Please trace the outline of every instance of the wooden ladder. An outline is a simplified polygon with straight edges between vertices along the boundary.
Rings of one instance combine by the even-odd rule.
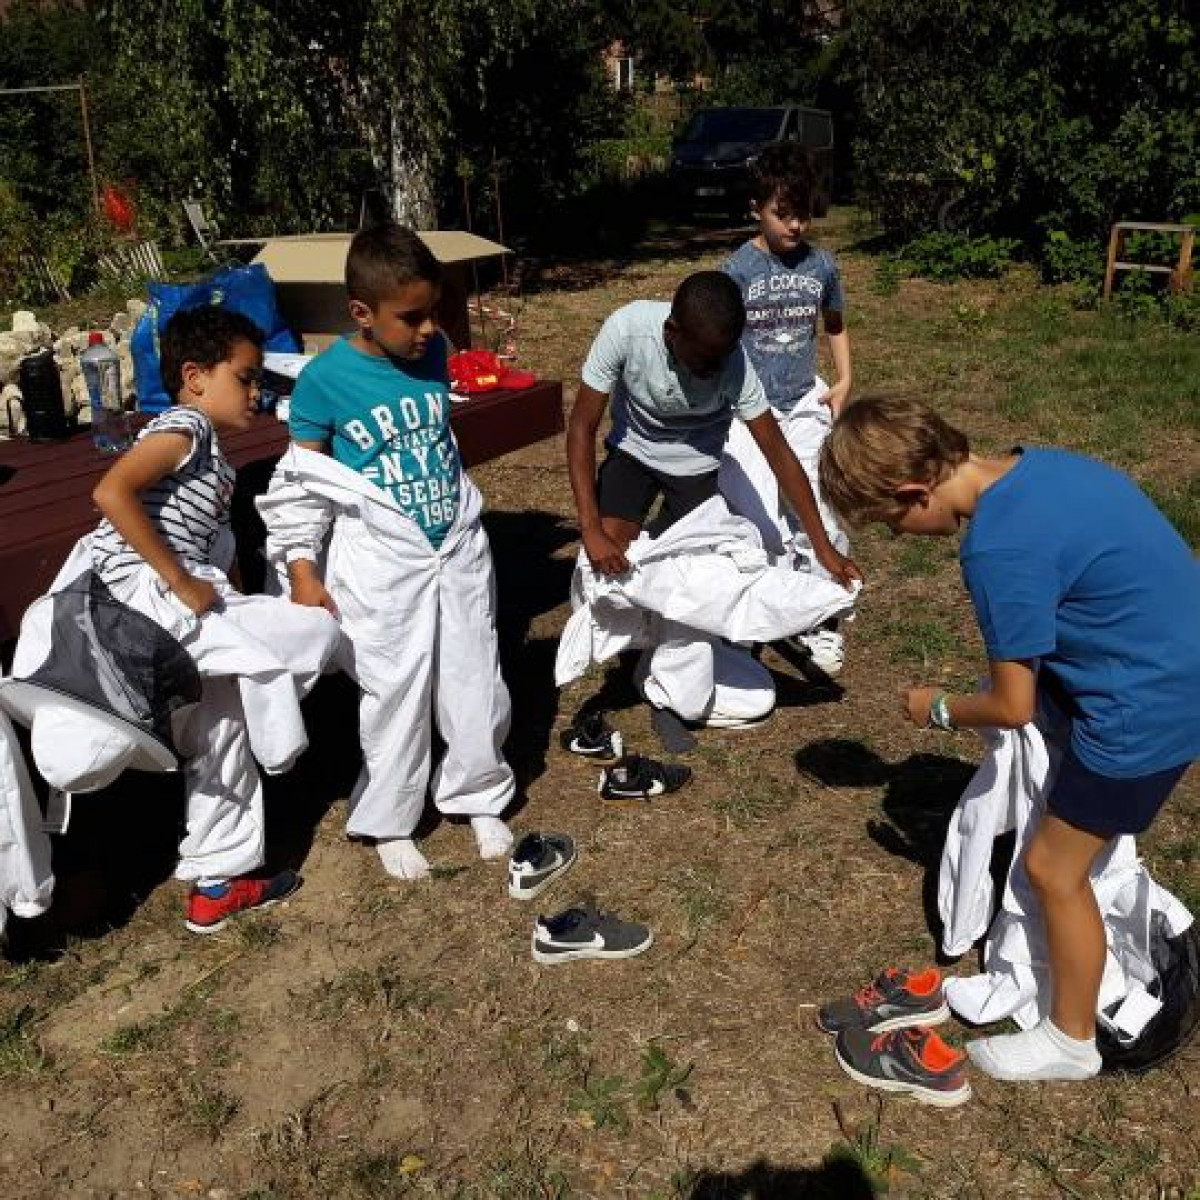
[[[1114,223],[1111,228],[1103,289],[1104,300],[1110,298],[1116,272],[1120,270],[1164,274],[1170,277],[1169,285],[1172,292],[1178,293],[1190,289],[1192,274],[1192,261],[1196,230],[1194,225],[1129,221]],[[1174,234],[1181,238],[1179,259],[1175,267],[1119,260],[1124,248],[1126,234],[1131,231],[1139,231]]]

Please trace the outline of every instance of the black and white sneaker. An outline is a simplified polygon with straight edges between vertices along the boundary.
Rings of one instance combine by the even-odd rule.
[[[647,799],[676,792],[686,785],[692,778],[692,770],[686,766],[667,764],[632,753],[621,762],[605,769],[602,773],[598,785],[599,794],[606,799]]]
[[[601,710],[578,717],[574,724],[561,732],[560,741],[563,748],[572,753],[598,761],[606,762],[620,759],[624,752],[622,735],[607,724]]]
[[[653,935],[648,926],[623,920],[613,914],[602,912],[592,907],[573,907],[555,916],[538,918],[535,923],[532,942],[532,956],[535,961],[546,964],[585,959],[622,959],[634,957],[649,949],[653,942]]]
[[[577,858],[575,843],[571,837],[562,833],[547,832],[526,834],[513,850],[508,866],[508,895],[514,899],[527,900],[538,896],[573,865]]]

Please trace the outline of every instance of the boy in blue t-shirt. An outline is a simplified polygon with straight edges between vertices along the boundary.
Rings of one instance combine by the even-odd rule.
[[[354,650],[356,675],[363,690],[359,723],[365,764],[352,796],[348,833],[373,839],[385,869],[401,879],[424,878],[430,866],[411,838],[421,815],[431,770],[431,733],[434,720],[447,747],[431,783],[434,802],[443,813],[469,817],[483,858],[501,857],[511,845],[511,834],[499,816],[515,794],[514,777],[500,750],[509,726],[509,697],[499,673],[490,549],[478,516],[477,494],[465,478],[451,429],[446,340],[435,322],[442,269],[416,233],[389,223],[358,233],[349,248],[346,270],[349,310],[358,330],[321,354],[303,370],[291,399],[289,425],[296,446],[330,455],[385,495],[396,513],[395,531],[364,528],[361,521],[335,515],[329,558],[328,590],[311,553],[287,552],[292,600],[338,612]]]
[[[738,284],[747,310],[742,345],[762,384],[772,412],[788,443],[810,478],[821,522],[830,541],[842,555],[850,552],[848,539],[819,493],[816,461],[831,423],[848,401],[852,380],[850,342],[844,319],[845,299],[838,268],[831,252],[808,241],[815,199],[816,181],[808,151],[799,143],[781,143],[767,147],[750,167],[751,212],[759,225],[758,233],[728,258],[722,269]],[[755,446],[740,428],[733,427],[721,466],[719,484],[732,509],[757,523],[769,551],[781,553],[788,548],[811,549],[811,542]],[[844,662],[844,641],[835,623],[794,640],[826,674],[837,675]],[[829,389],[818,378],[818,318],[823,323],[837,377]]]
[[[1111,837],[1145,830],[1200,749],[1200,564],[1178,533],[1130,479],[1108,466],[1069,451],[1030,449],[993,459],[971,455],[966,437],[916,401],[891,396],[851,404],[835,424],[821,456],[820,479],[829,502],[846,518],[882,522],[898,533],[948,537],[969,519],[959,557],[989,657],[991,688],[973,695],[949,696],[936,686],[906,691],[903,711],[918,727],[1017,728],[1033,720],[1038,689],[1043,687],[1071,719],[1071,738],[1024,861],[1044,915],[1052,984],[1051,1015],[1032,1030],[973,1042],[968,1048],[977,1065],[997,1079],[1087,1079],[1102,1065],[1095,1046],[1095,1016],[1106,953],[1105,929],[1088,877],[1092,864]]]

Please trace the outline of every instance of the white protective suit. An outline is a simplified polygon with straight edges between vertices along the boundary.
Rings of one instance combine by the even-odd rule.
[[[240,595],[216,567],[195,568],[193,573],[212,582],[221,598],[220,606],[198,618],[173,596],[148,566],[110,589],[115,599],[150,618],[172,635],[194,660],[202,678],[201,702],[177,713],[172,730],[176,748],[184,761],[187,830],[175,876],[184,880],[235,877],[262,866],[265,843],[262,790],[255,759],[271,774],[286,772],[308,744],[299,702],[339,651],[343,638],[336,621],[322,610],[304,609],[274,597]],[[25,615],[13,662],[13,676],[32,675],[48,654],[54,591],[70,584],[91,566],[90,537],[79,541],[51,586],[49,595],[34,602]],[[67,791],[73,790],[52,762],[37,765]],[[59,737],[70,740],[70,715],[61,713]]]
[[[766,715],[775,702],[770,674],[741,647],[809,631],[831,617],[844,616],[853,606],[855,593],[801,568],[808,563],[798,558],[776,559],[762,549],[754,525],[730,512],[722,497],[713,497],[653,539],[644,532],[625,551],[631,569],[620,578],[594,572],[581,550],[572,584],[572,614],[562,634],[554,667],[558,687],[578,678],[589,667],[630,648],[650,650],[641,685],[648,700],[690,721],[751,720]]]
[[[51,863],[50,839],[42,824],[42,815],[16,732],[7,714],[0,709],[0,938],[4,934],[9,912],[19,917],[28,918],[39,916],[50,907],[54,884]]]
[[[733,512],[752,521],[760,533],[763,547],[772,554],[779,555],[793,551],[811,552],[811,543],[797,517],[781,494],[776,477],[744,422],[733,421],[719,468],[718,486]],[[771,410],[786,440],[808,476],[823,525],[832,544],[842,554],[849,553],[849,540],[833,512],[822,499],[818,476],[819,454],[833,421],[827,407],[818,401],[830,389],[819,376],[813,387],[789,414]],[[819,564],[813,568],[824,574]]]
[[[499,815],[513,798],[516,781],[501,751],[511,720],[509,696],[500,674],[495,617],[495,583],[490,548],[481,522],[482,498],[467,475],[462,477],[458,514],[441,547],[434,550],[422,530],[381,488],[328,456],[293,445],[280,460],[268,491],[256,501],[268,529],[267,554],[285,585],[287,563],[301,557],[324,564],[323,577],[349,641],[353,673],[362,691],[359,723],[364,763],[350,800],[349,834],[383,838],[410,837],[419,821],[430,782],[432,715],[447,749],[432,777],[432,797],[440,812],[457,815]]]
[[[984,757],[952,815],[941,860],[938,894],[945,954],[956,956],[964,953],[987,931],[983,974],[946,980],[945,997],[957,1014],[973,1023],[984,1024],[1011,1017],[1024,1029],[1032,1028],[1048,1013],[1051,999],[1049,965],[1038,903],[1025,871],[1023,853],[1042,813],[1061,755],[1061,741],[1069,733],[1066,721],[1052,721],[1042,709],[1036,722],[1015,730],[977,730],[986,747]],[[1108,951],[1098,1002],[1099,1018],[1123,1041],[1135,1039],[1160,1006],[1147,990],[1157,979],[1151,955],[1151,918],[1161,913],[1170,937],[1184,932],[1192,922],[1191,914],[1171,893],[1157,885],[1138,858],[1133,836],[1113,838],[1092,866],[1092,884],[1106,929]],[[989,867],[995,837],[1012,830],[1016,831],[1016,848],[999,910],[992,919],[993,890]]]

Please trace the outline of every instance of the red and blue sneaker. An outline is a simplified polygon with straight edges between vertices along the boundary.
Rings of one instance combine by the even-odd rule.
[[[248,875],[209,885],[193,885],[188,896],[185,924],[189,931],[200,934],[213,933],[223,928],[231,917],[240,912],[269,907],[288,897],[298,889],[302,881],[301,876],[293,870],[284,870],[273,876],[258,876]]]

